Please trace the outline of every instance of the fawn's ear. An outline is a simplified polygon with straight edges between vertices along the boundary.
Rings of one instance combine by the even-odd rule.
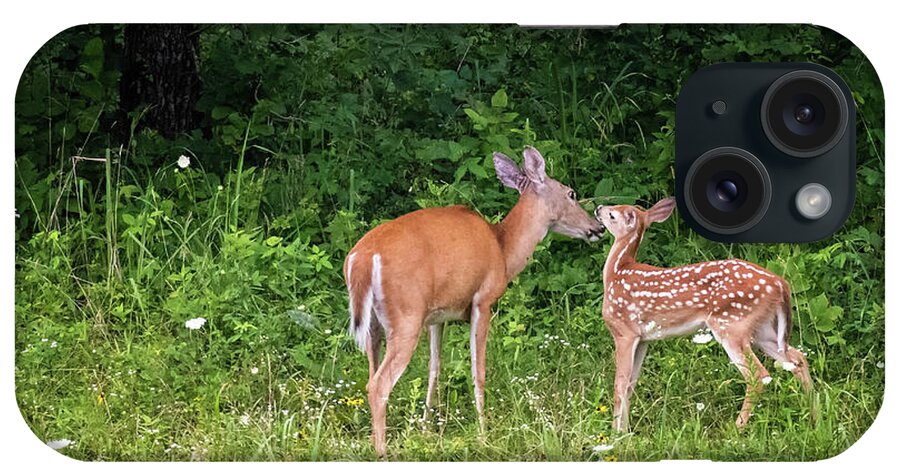
[[[543,184],[546,178],[545,165],[545,161],[541,154],[534,148],[529,146],[525,148],[523,155],[524,156],[523,169],[525,174],[529,180],[537,184]]]
[[[625,225],[628,230],[632,230],[635,226],[637,217],[637,210],[632,207],[626,207],[622,213]]]
[[[668,197],[661,200],[651,207],[647,212],[647,217],[650,222],[662,222],[669,218],[675,209],[676,201],[674,197]]]
[[[498,178],[505,186],[516,189],[521,193],[524,175],[514,161],[505,155],[499,152],[494,152],[493,157],[494,166]]]

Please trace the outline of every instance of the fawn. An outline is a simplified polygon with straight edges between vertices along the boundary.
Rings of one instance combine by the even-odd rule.
[[[805,355],[789,345],[791,326],[791,302],[789,286],[784,279],[757,265],[737,259],[713,261],[672,268],[659,268],[636,262],[636,252],[650,223],[665,221],[673,212],[676,200],[669,196],[647,210],[627,205],[596,207],[595,216],[615,238],[603,270],[604,294],[602,316],[614,339],[616,363],[614,407],[614,426],[617,431],[628,431],[629,401],[650,341],[689,334],[706,326],[747,380],[745,399],[735,424],[740,428],[747,424],[756,397],[772,379],[753,351],[753,346],[780,362],[798,378],[808,395],[811,390],[811,381]]]
[[[576,238],[596,242],[602,233],[602,226],[581,207],[573,190],[546,175],[544,159],[536,149],[529,147],[524,150],[523,169],[505,155],[495,152],[493,159],[497,176],[504,185],[519,191],[519,201],[499,224],[493,225],[464,206],[422,209],[382,224],[370,231],[351,249],[344,263],[344,275],[350,297],[350,332],[367,355],[369,363],[368,399],[371,410],[373,444],[379,457],[386,454],[386,406],[390,392],[406,368],[424,328],[428,326],[430,347],[429,383],[426,398],[426,416],[431,404],[441,365],[440,355],[443,325],[446,320],[468,319],[471,325],[470,344],[473,383],[480,430],[484,431],[484,391],[486,342],[492,306],[505,291],[509,282],[523,269],[538,243],[552,230]],[[379,360],[381,342],[386,335],[385,359]]]

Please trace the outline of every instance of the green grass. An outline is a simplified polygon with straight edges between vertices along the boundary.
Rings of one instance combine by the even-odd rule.
[[[856,441],[872,422],[880,406],[883,372],[870,362],[860,362],[838,380],[815,379],[820,418],[815,425],[810,419],[807,401],[789,373],[771,368],[775,378],[761,398],[750,425],[740,433],[733,425],[745,386],[718,346],[693,344],[687,339],[653,344],[633,400],[633,434],[617,436],[611,432],[611,393],[613,370],[611,342],[598,317],[594,335],[578,336],[589,345],[564,344],[557,339],[511,363],[503,358],[510,353],[493,339],[490,346],[487,395],[488,434],[480,441],[468,378],[468,353],[461,343],[468,333],[463,324],[448,328],[444,372],[439,390],[441,403],[427,423],[422,421],[427,355],[422,346],[395,390],[389,405],[390,456],[396,460],[512,460],[591,461],[614,455],[618,460],[699,459],[728,460],[817,460],[838,454]],[[209,386],[205,375],[191,373],[191,365],[179,366],[186,390],[173,389],[165,379],[155,381],[144,377],[172,364],[158,357],[159,349],[173,347],[172,340],[149,336],[104,340],[86,345],[76,340],[41,342],[38,334],[21,336],[29,351],[52,361],[75,355],[79,366],[61,365],[46,369],[40,376],[17,372],[18,393],[23,414],[37,435],[44,440],[67,438],[77,443],[63,452],[78,459],[125,460],[366,460],[375,458],[368,441],[369,423],[367,407],[345,400],[365,397],[365,358],[351,351],[344,337],[337,338],[329,352],[333,360],[319,376],[293,368],[285,354],[265,352],[247,356],[253,367],[224,370],[220,387]],[[615,449],[598,455],[591,451],[601,434]],[[201,345],[204,329],[186,339],[189,346]]]

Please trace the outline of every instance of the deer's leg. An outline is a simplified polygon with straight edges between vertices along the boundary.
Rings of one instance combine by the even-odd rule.
[[[368,386],[368,395],[372,418],[372,441],[378,456],[383,458],[386,454],[386,411],[388,398],[394,386],[408,365],[417,343],[420,330],[411,325],[406,328],[392,329],[388,334],[385,357]],[[414,318],[407,318],[408,323],[417,320]]]
[[[728,339],[721,339],[720,341],[734,364],[739,368],[747,383],[744,402],[736,422],[738,428],[744,427],[749,420],[754,404],[762,390],[762,386],[769,383],[771,379],[768,372],[759,360],[753,351],[748,340]],[[721,338],[714,332],[718,339]]]
[[[812,391],[812,384],[808,362],[803,353],[789,345],[785,353],[787,357],[787,361],[794,364],[794,368],[791,370],[794,376],[800,381],[806,395],[809,408],[811,421],[816,424],[818,420],[818,407],[816,399]]]
[[[627,432],[629,427],[628,421],[629,415],[630,399],[636,352],[640,342],[639,336],[633,335],[615,337],[615,349],[616,365],[614,399],[614,427],[616,431]]]
[[[484,434],[485,427],[484,416],[484,392],[486,355],[486,346],[491,316],[490,302],[474,302],[471,308],[470,351],[471,349],[472,372],[475,402],[478,415],[480,436]]]
[[[812,383],[808,363],[803,353],[791,346],[789,344],[785,353],[787,358],[786,361],[791,362],[795,367],[791,370],[794,375],[800,382],[805,392],[809,394],[812,390]]]
[[[804,355],[794,347],[787,345],[784,351],[779,350],[776,332],[771,326],[764,326],[755,333],[756,340],[754,344],[767,355],[775,360],[792,366],[791,371],[796,378],[800,381],[805,392],[811,392],[811,379],[807,361]]]
[[[782,362],[782,365],[791,365],[790,370],[793,374],[800,382],[807,396],[808,403],[810,410],[810,417],[813,422],[817,422],[818,416],[816,402],[812,394],[812,386],[808,363],[804,355],[794,347],[787,345],[785,351],[780,351],[775,330],[771,327],[762,327],[756,334],[756,340],[755,345],[759,348],[766,354],[777,361]]]
[[[441,346],[444,323],[439,323],[429,326],[429,335],[430,351],[428,387],[426,397],[424,418],[428,418],[433,402],[433,395],[438,384],[441,365]]]
[[[632,395],[641,371],[642,365],[648,349],[649,342],[640,340],[635,351],[630,383],[628,391],[628,396],[629,402]]]
[[[371,382],[380,364],[380,351],[384,335],[383,328],[376,318],[370,320],[370,329],[369,338],[366,344],[366,353],[369,365],[369,382]]]

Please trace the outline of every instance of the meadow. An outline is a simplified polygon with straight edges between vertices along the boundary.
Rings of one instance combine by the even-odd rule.
[[[383,221],[423,207],[465,203],[492,222],[501,219],[517,198],[495,178],[490,155],[497,150],[520,160],[524,145],[535,145],[547,159],[548,173],[577,190],[587,210],[600,203],[651,203],[673,192],[674,106],[679,86],[698,68],[721,61],[813,61],[833,68],[847,80],[857,104],[858,174],[856,206],[847,224],[829,240],[807,244],[731,245],[704,240],[676,217],[649,229],[638,258],[664,267],[732,256],[761,264],[791,282],[794,305],[793,343],[807,353],[815,387],[816,422],[796,380],[764,359],[773,376],[745,430],[733,427],[745,384],[718,344],[682,338],[652,344],[632,402],[632,434],[612,433],[613,342],[601,319],[602,268],[612,240],[608,235],[592,245],[551,233],[494,309],[488,346],[486,397],[487,433],[480,439],[473,401],[466,323],[447,325],[437,408],[423,418],[428,356],[424,339],[392,395],[388,411],[389,452],[392,460],[651,461],[660,459],[817,460],[837,455],[855,442],[876,418],[884,391],[884,101],[876,73],[859,49],[832,31],[809,26],[626,26],[611,30],[539,30],[507,25],[407,26],[202,26],[196,30],[200,93],[195,105],[199,126],[170,137],[142,124],[152,105],[123,110],[120,102],[123,26],[97,25],[69,29],[48,42],[25,69],[16,97],[16,193],[15,386],[21,414],[38,438],[81,460],[374,460],[366,399],[367,361],[348,334],[347,294],[340,271],[346,253],[365,232]]]

